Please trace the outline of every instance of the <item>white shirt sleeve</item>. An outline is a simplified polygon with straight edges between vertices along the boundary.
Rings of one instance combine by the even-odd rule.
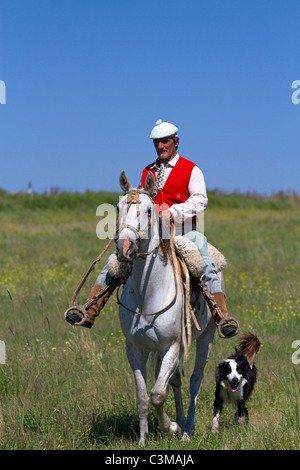
[[[198,166],[194,166],[191,175],[188,187],[190,197],[183,203],[171,205],[170,209],[175,221],[178,222],[194,216],[204,212],[207,206],[208,201],[206,187],[203,173]]]

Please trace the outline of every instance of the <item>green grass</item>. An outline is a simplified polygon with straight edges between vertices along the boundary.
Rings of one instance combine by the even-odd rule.
[[[64,321],[63,314],[80,279],[106,243],[96,238],[96,207],[102,202],[116,203],[118,195],[102,195],[90,193],[84,196],[65,195],[58,208],[58,197],[32,204],[26,194],[14,200],[2,193],[4,207],[0,211],[0,267],[1,339],[7,346],[7,364],[0,364],[0,449],[75,449],[137,450],[139,429],[135,403],[135,387],[124,349],[124,338],[120,329],[115,298],[111,298],[92,330],[72,327]],[[300,286],[299,263],[300,241],[300,216],[296,199],[282,198],[273,201],[235,195],[216,195],[211,201],[205,216],[205,229],[208,239],[224,253],[228,261],[228,268],[225,274],[228,307],[231,314],[239,318],[242,332],[252,331],[258,335],[263,345],[257,358],[258,382],[248,406],[251,425],[242,427],[234,424],[234,408],[226,407],[221,419],[221,432],[216,435],[210,432],[214,391],[214,375],[217,362],[232,353],[237,340],[226,341],[215,337],[213,350],[205,372],[205,382],[197,404],[195,436],[188,444],[175,437],[164,437],[158,430],[154,411],[149,412],[150,436],[147,448],[151,450],[250,449],[299,449],[299,393],[300,365],[292,363],[292,341],[299,340]],[[190,351],[187,374],[183,381],[184,402],[187,409],[189,397],[188,376],[193,367],[194,345]],[[101,261],[84,288],[80,297],[83,303],[101,265]],[[174,417],[174,406],[171,393],[167,398],[166,409]]]

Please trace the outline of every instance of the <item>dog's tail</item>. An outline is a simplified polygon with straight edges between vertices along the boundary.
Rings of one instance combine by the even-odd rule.
[[[249,363],[251,368],[252,368],[258,351],[259,351],[260,345],[261,344],[258,338],[253,334],[249,333],[241,337],[239,344],[237,349],[238,353],[243,354],[247,359]]]

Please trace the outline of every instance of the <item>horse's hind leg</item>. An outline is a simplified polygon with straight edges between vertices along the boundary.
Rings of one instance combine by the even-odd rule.
[[[201,390],[203,381],[204,373],[204,368],[208,360],[210,353],[212,345],[215,329],[213,322],[211,323],[204,332],[203,334],[198,337],[197,341],[196,352],[196,356],[194,370],[190,380],[190,403],[186,422],[182,438],[184,440],[189,440],[194,431],[195,425],[194,421],[197,401],[199,395]]]
[[[181,386],[181,377],[180,372],[178,366],[176,370],[176,371],[170,379],[170,385],[172,386],[175,403],[176,411],[176,420],[181,429],[183,429],[185,424],[185,417],[182,399]]]
[[[163,406],[165,401],[167,388],[170,379],[175,372],[178,366],[179,358],[179,344],[176,343],[170,347],[168,351],[165,353],[161,363],[161,367],[155,384],[151,392],[151,402],[156,409],[159,425],[160,430],[165,433],[172,434],[176,433],[181,432],[180,426],[176,422],[172,422],[164,410]]]
[[[150,404],[150,400],[147,394],[147,386],[146,365],[148,357],[148,353],[146,351],[133,347],[133,345],[127,341],[126,346],[127,357],[133,371],[135,379],[136,387],[137,408],[139,417],[140,429],[140,438],[139,445],[145,445],[148,437],[148,416]]]

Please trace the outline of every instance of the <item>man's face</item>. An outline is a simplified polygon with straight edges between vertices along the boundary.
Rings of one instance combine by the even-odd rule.
[[[155,139],[153,140],[154,144],[157,154],[162,161],[166,161],[170,159],[176,155],[179,142],[180,141],[174,142],[174,141],[172,137],[167,137],[165,138],[159,139]]]

